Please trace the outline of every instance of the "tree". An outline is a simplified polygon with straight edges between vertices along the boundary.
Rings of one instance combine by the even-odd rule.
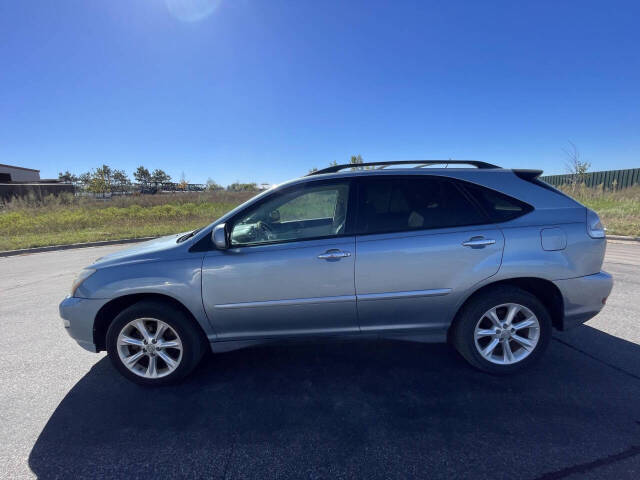
[[[101,177],[104,183],[107,187],[110,192],[113,185],[112,172],[112,168],[105,164],[104,164],[95,170],[94,175],[95,176]]]
[[[572,189],[579,183],[583,183],[587,172],[591,165],[590,162],[588,162],[581,160],[579,150],[573,142],[569,141],[570,147],[563,150],[566,156],[565,167],[567,169],[568,173],[572,175]]]
[[[259,189],[256,183],[241,183],[237,181],[227,187],[227,191],[238,192],[254,192],[259,190]]]
[[[91,175],[91,179],[89,183],[88,190],[94,193],[99,193],[103,194],[112,192],[113,188],[112,169],[108,165],[104,164],[102,166],[94,170]]]
[[[310,169],[308,173],[310,174],[314,173],[318,171],[318,168],[316,167],[314,167]]]
[[[208,178],[206,182],[206,189],[209,191],[216,191],[223,190],[223,187],[215,182],[212,178]]]
[[[121,192],[125,192],[125,187],[131,183],[125,171],[123,170],[114,169],[112,175],[113,183]]]
[[[167,183],[171,181],[171,178],[167,173],[160,169],[155,169],[151,175],[151,182],[155,184],[157,188],[159,184]]]
[[[84,172],[78,176],[78,182],[84,186],[86,188],[88,187],[91,181],[92,176],[91,172]]]
[[[185,177],[184,171],[182,171],[180,181],[178,185],[178,188],[184,191],[188,189],[188,181]]]
[[[64,172],[59,172],[59,180],[65,183],[74,183],[78,182],[78,177],[67,170],[63,173]]]
[[[87,190],[93,193],[98,194],[104,194],[110,191],[109,185],[106,182],[104,176],[100,175],[96,175],[94,171],[91,177],[91,179],[88,185]]]
[[[350,158],[350,164],[355,165],[357,166],[353,167],[352,166],[352,170],[360,170],[364,169],[365,170],[371,169],[374,167],[358,167],[357,165],[365,163],[361,155],[359,154],[357,155],[352,155]]]
[[[140,165],[136,170],[133,175],[137,183],[141,185],[143,189],[147,187],[151,181],[151,176],[148,169]]]

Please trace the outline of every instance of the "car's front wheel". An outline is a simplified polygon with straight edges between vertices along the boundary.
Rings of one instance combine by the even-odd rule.
[[[479,369],[494,374],[508,374],[529,366],[539,358],[548,345],[552,332],[551,319],[544,305],[533,294],[515,287],[505,286],[491,289],[472,298],[460,311],[453,326],[452,337],[454,345],[459,352],[470,364]]]
[[[129,380],[142,385],[151,386],[169,384],[181,379],[193,370],[204,353],[204,344],[202,335],[185,314],[171,305],[157,302],[142,301],[125,309],[112,321],[107,333],[107,353],[117,370]]]

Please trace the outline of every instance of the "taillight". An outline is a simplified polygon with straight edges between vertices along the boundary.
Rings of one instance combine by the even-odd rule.
[[[598,239],[601,238],[605,238],[605,229],[597,213],[587,208],[587,232],[590,237]]]

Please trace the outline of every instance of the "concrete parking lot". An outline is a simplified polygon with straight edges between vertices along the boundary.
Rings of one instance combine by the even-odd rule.
[[[533,370],[508,378],[495,378],[472,370],[446,346],[385,341],[364,343],[352,342],[260,347],[211,356],[186,382],[178,386],[154,390],[140,388],[119,377],[104,355],[84,351],[64,333],[56,306],[66,294],[75,273],[91,261],[122,246],[101,247],[0,258],[0,318],[3,338],[0,347],[0,478],[84,476],[88,477],[343,478],[497,478],[514,479],[640,478],[640,244],[610,243],[604,268],[614,275],[615,287],[605,310],[588,324],[573,331],[556,335],[545,358]]]

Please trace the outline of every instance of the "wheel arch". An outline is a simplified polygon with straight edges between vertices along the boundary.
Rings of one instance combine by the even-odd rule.
[[[101,307],[95,317],[93,331],[93,339],[96,347],[96,351],[101,351],[106,350],[106,335],[110,324],[120,312],[132,305],[141,301],[146,300],[168,304],[180,310],[192,321],[194,325],[201,334],[204,341],[208,338],[205,331],[192,313],[184,304],[173,297],[165,294],[145,292],[121,296],[113,299]]]
[[[551,317],[553,327],[559,330],[563,330],[564,310],[564,301],[560,290],[552,281],[537,277],[515,277],[492,282],[481,286],[469,294],[460,305],[457,310],[448,332],[448,338],[449,338],[459,316],[460,311],[475,297],[486,293],[492,289],[501,286],[511,286],[519,288],[532,294],[542,302]]]

